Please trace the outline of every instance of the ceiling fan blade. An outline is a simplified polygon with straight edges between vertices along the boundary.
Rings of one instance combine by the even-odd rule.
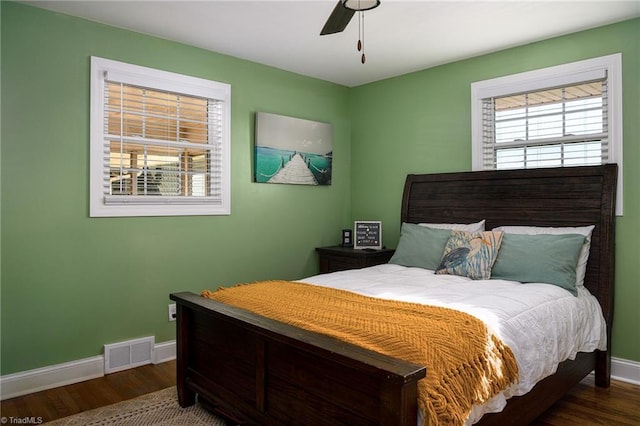
[[[344,30],[354,15],[355,11],[346,8],[342,5],[342,1],[339,0],[325,24],[321,31],[320,35],[324,35],[338,33],[344,31]]]

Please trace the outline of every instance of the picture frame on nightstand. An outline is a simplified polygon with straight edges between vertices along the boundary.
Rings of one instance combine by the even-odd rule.
[[[354,249],[359,250],[382,250],[382,221],[354,221],[354,227],[353,237],[354,245]]]

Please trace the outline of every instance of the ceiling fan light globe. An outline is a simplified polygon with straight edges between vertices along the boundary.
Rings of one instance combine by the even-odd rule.
[[[380,0],[342,0],[342,4],[345,8],[356,11],[362,11],[374,9],[380,5]]]

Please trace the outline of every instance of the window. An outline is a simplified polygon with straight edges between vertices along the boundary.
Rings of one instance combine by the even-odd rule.
[[[592,165],[614,162],[619,165],[617,204],[617,214],[622,215],[622,117],[621,54],[612,55],[479,82],[472,83],[472,144],[473,170],[511,169]]]
[[[92,57],[91,121],[90,217],[117,216],[230,215],[230,85],[99,58]]]

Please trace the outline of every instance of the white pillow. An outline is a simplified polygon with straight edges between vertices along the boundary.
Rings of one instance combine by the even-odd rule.
[[[576,286],[583,286],[586,273],[586,267],[589,255],[591,239],[591,235],[595,225],[581,227],[546,227],[524,226],[503,226],[494,228],[493,231],[501,231],[506,233],[532,235],[545,234],[552,234],[556,235],[563,234],[577,234],[585,236],[585,241],[580,252],[576,269]]]
[[[466,224],[444,223],[419,223],[418,225],[436,229],[446,229],[459,231],[476,232],[484,232],[485,220],[482,220],[476,223]]]

